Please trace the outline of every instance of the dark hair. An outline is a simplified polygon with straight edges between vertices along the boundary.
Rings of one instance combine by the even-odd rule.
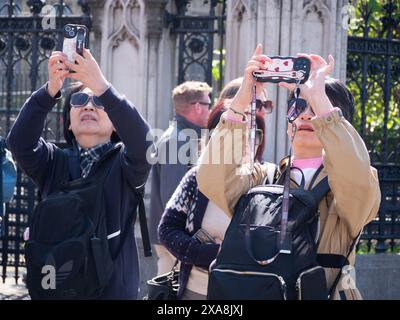
[[[343,115],[346,120],[351,121],[353,117],[355,105],[354,107],[354,98],[347,86],[337,79],[333,78],[327,78],[325,81],[325,91],[329,99],[333,106],[341,109]],[[292,90],[289,96],[289,100],[293,98],[294,94]]]
[[[210,113],[208,118],[207,129],[211,131],[217,126],[220,120],[221,116],[227,109],[225,106],[225,99],[219,99],[215,104]],[[258,146],[255,158],[257,161],[261,162],[265,147],[265,137],[266,139],[265,122],[264,117],[258,114],[256,116],[256,122],[257,128],[263,132],[262,140],[259,146]]]
[[[234,97],[238,91],[240,87],[242,82],[243,82],[243,78],[241,77],[234,79],[227,83],[222,90],[219,96],[219,99],[230,99]]]
[[[70,122],[70,113],[71,107],[70,102],[72,94],[78,92],[82,91],[85,87],[82,83],[78,82],[75,82],[70,85],[66,90],[66,95],[63,108],[63,131],[65,140],[68,146],[72,146],[73,145],[73,141],[76,140],[75,136],[71,130],[69,130]],[[118,135],[114,130],[113,132],[110,139],[112,143],[116,143],[121,141]]]
[[[354,98],[352,94],[345,84],[338,80],[333,78],[328,78],[325,82],[325,90],[328,97],[334,107],[339,107],[341,110],[346,120],[351,121],[353,117],[355,105],[354,107]]]
[[[244,78],[236,78],[227,83],[222,90],[217,100],[212,108],[208,118],[207,127],[208,130],[213,130],[218,124],[220,120],[221,114],[227,110],[225,106],[225,99],[233,99],[239,89],[242,82]]]
[[[220,120],[222,114],[227,110],[225,106],[225,102],[224,99],[219,99],[212,108],[208,118],[207,125],[207,129],[211,131],[212,130],[217,126]]]

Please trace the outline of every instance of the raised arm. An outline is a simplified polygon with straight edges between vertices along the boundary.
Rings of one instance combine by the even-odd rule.
[[[219,249],[219,244],[202,244],[191,236],[185,228],[187,224],[187,220],[188,216],[197,204],[195,202],[198,198],[194,196],[197,192],[196,175],[195,168],[193,168],[183,177],[179,185],[175,191],[167,205],[158,228],[160,241],[176,258],[184,263],[196,265],[207,269],[209,265],[215,258]],[[196,210],[191,214],[197,214]]]
[[[55,152],[56,146],[46,142],[41,137],[46,117],[61,96],[60,92],[65,78],[68,72],[65,62],[66,57],[60,52],[53,52],[48,62],[49,79],[48,83],[32,94],[24,104],[7,138],[7,145],[19,165],[35,182],[40,189],[44,187],[44,182],[47,176],[48,169],[56,155]]]
[[[256,162],[252,171],[249,163],[245,157],[247,142],[247,124],[226,119],[228,113],[224,113],[206,148],[199,159],[200,163],[197,175],[199,189],[206,197],[212,201],[231,217],[233,214],[234,208],[241,195],[247,192],[251,186],[258,185],[267,174],[267,167]]]
[[[324,116],[316,117],[312,122],[316,133],[324,148],[323,162],[328,174],[329,184],[334,195],[338,214],[340,218],[344,221],[348,228],[352,237],[356,237],[365,224],[374,219],[379,208],[381,196],[378,177],[376,169],[370,166],[370,158],[364,142],[354,128],[341,114],[340,110],[336,110]]]
[[[131,186],[137,188],[141,186],[146,182],[151,166],[146,157],[146,153],[147,149],[153,146],[153,140],[150,134],[150,129],[148,124],[140,114],[131,102],[122,95],[107,81],[95,59],[88,50],[84,48],[83,57],[77,54],[73,55],[78,64],[72,64],[67,61],[67,66],[76,72],[68,75],[68,77],[82,82],[85,86],[92,90],[95,96],[99,97],[118,135],[121,139],[124,145],[121,161],[124,172],[124,175]]]
[[[333,193],[338,215],[348,228],[351,237],[356,237],[363,227],[377,215],[381,198],[377,171],[370,166],[370,158],[364,142],[355,129],[344,117],[341,110],[327,97],[325,86],[326,78],[334,69],[334,58],[329,55],[329,64],[319,55],[302,55],[311,60],[311,72],[309,80],[300,87],[302,95],[312,107],[315,117],[310,121],[323,148],[323,162],[327,172],[330,187]],[[281,83],[281,86],[293,89],[290,85]]]
[[[198,183],[200,191],[227,213],[232,216],[235,206],[241,195],[248,191],[251,186],[258,185],[267,174],[267,167],[256,163],[251,171],[249,160],[245,157],[248,139],[247,138],[247,119],[244,114],[251,101],[251,94],[254,83],[252,72],[259,69],[264,68],[266,63],[270,62],[270,58],[262,54],[262,50],[261,45],[258,45],[252,57],[245,68],[243,81],[238,92],[232,101],[230,107],[227,112],[222,115],[220,122],[213,134],[204,152],[200,158],[200,165],[197,176]],[[257,90],[262,91],[262,85],[257,82]]]

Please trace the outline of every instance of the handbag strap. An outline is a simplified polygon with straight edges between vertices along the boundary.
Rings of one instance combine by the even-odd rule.
[[[290,139],[291,143],[289,151],[288,162],[288,166],[285,171],[283,186],[284,186],[283,190],[281,220],[280,229],[280,233],[278,239],[278,244],[279,252],[283,254],[291,254],[291,240],[290,235],[287,231],[288,221],[289,208],[290,186],[290,176],[292,164],[291,162],[292,150],[292,145],[294,137],[296,131],[296,127],[294,123],[292,123],[292,130]]]
[[[324,166],[325,165],[321,164],[314,174],[309,184],[308,189],[308,190],[312,190],[315,182],[320,173],[324,167]]]
[[[346,264],[350,255],[361,236],[362,232],[362,230],[361,230],[358,235],[353,241],[347,254],[342,266],[341,267],[334,281],[334,282],[329,291],[328,298],[330,300],[332,300],[333,296],[342,274],[343,268]]]

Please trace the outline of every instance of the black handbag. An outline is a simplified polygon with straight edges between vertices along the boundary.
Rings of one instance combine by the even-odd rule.
[[[179,271],[177,267],[178,263],[178,259],[172,268],[170,272],[157,276],[147,281],[148,293],[144,300],[176,300],[178,292],[179,286]]]

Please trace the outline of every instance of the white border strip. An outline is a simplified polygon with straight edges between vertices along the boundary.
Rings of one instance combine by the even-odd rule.
[[[115,237],[119,236],[121,232],[121,230],[119,230],[107,236],[107,238],[108,240]]]

